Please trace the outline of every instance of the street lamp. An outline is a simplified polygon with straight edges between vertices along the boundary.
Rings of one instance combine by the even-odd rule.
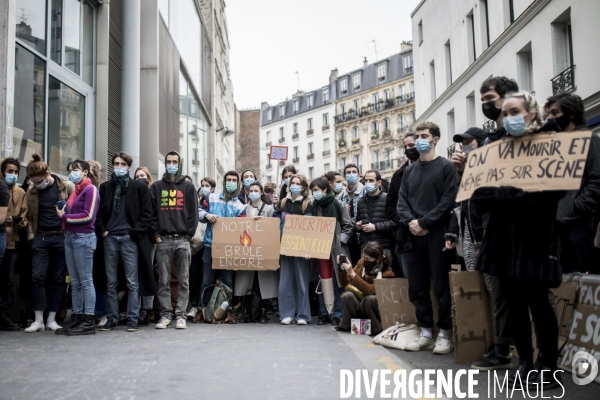
[[[222,127],[222,128],[216,130],[217,132],[222,131],[224,130],[223,135],[224,136],[228,136],[234,134],[235,132],[231,130],[226,127]]]

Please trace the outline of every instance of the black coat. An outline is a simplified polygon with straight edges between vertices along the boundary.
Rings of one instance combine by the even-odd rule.
[[[155,295],[156,291],[151,256],[153,244],[148,233],[150,227],[152,216],[152,204],[151,195],[146,184],[129,178],[126,197],[126,217],[128,222],[132,227],[129,234],[130,238],[138,244],[138,268],[139,290],[140,296],[150,296]],[[114,185],[110,180],[100,185],[100,203],[98,213],[96,220],[96,231],[99,239],[103,237],[108,221],[113,209]]]
[[[370,241],[376,241],[380,243],[384,249],[388,249],[393,250],[395,246],[394,239],[394,234],[398,228],[398,224],[388,218],[386,210],[386,203],[387,193],[381,192],[375,196],[365,195],[359,200],[358,204],[356,221],[362,221],[363,226],[369,223],[373,223],[376,227],[375,232],[368,232],[360,231],[360,242],[361,246]]]
[[[391,179],[389,187],[387,192],[386,203],[386,211],[388,219],[393,221],[398,224],[400,223],[399,216],[397,212],[397,204],[401,185],[404,172],[409,165],[409,162],[407,161],[394,173]]]

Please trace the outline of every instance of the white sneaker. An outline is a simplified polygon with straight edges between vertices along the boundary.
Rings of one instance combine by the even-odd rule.
[[[405,348],[406,351],[414,351],[429,350],[433,349],[435,344],[434,340],[426,337],[421,334],[413,341],[407,344]]]
[[[97,326],[99,327],[97,328],[101,328],[105,326],[107,322],[107,318],[108,317],[105,316],[101,317]]]
[[[56,331],[57,329],[61,329],[62,327],[55,321],[52,322],[46,325],[46,328],[44,329],[49,330]]]
[[[186,319],[177,319],[176,325],[176,329],[187,329]]]
[[[307,325],[307,324],[306,320],[302,319],[298,319],[296,323],[298,324],[296,325]]]
[[[40,322],[34,321],[29,327],[24,330],[24,332],[28,333],[39,332],[44,331],[45,327],[42,321],[40,324]]]
[[[281,322],[282,325],[290,325],[293,319],[289,317],[285,317],[287,318],[284,318]]]
[[[186,318],[190,320],[194,320],[194,318],[198,315],[199,309],[198,311],[198,307],[192,307],[188,313],[187,312]]]
[[[171,324],[171,320],[167,318],[163,317],[162,317],[156,326],[156,329],[167,329]]]
[[[448,354],[453,351],[453,346],[449,338],[446,337],[440,334],[439,334],[436,340],[434,350],[433,348],[433,352],[434,354],[443,355]]]

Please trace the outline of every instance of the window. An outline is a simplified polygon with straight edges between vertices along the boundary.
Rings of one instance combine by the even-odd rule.
[[[509,26],[513,23],[515,19],[514,12],[514,1],[512,0],[504,0],[504,24],[506,29]]]
[[[452,109],[447,115],[448,135],[449,138],[453,138],[455,134],[455,118],[454,109]]]
[[[272,162],[271,164],[270,151],[268,151],[267,154],[267,168],[271,168]]]
[[[308,168],[309,176],[309,180],[313,180],[314,178],[314,167],[310,167]]]
[[[297,127],[298,129],[298,123],[293,123],[293,134],[297,134],[298,132]]]
[[[346,106],[345,104],[341,104],[340,108],[340,112],[341,114],[345,114],[346,112]]]
[[[423,25],[422,20],[421,20],[418,25],[418,35],[419,45],[421,45],[423,41]]]
[[[380,163],[380,152],[381,151],[377,150],[373,152],[373,159],[375,164],[378,164]],[[374,167],[374,169],[379,169],[378,167],[380,166],[376,165]]]
[[[324,113],[326,114],[323,114],[323,126],[326,127],[324,126],[329,126],[329,118],[328,113]]]
[[[281,106],[280,104],[279,110],[280,118],[284,118],[285,116],[285,106],[283,103]]]
[[[357,74],[353,76],[353,87],[355,91],[360,89],[361,85],[361,75],[359,74]]]
[[[466,97],[467,121],[468,127],[472,127],[476,126],[476,118],[475,101],[475,97],[474,92],[473,92]]]
[[[373,103],[376,104],[379,102],[379,95],[378,93],[374,93],[373,96]]]
[[[360,154],[356,154],[358,155],[354,155],[354,164],[358,166],[360,170]]]
[[[379,83],[380,82],[385,81],[386,77],[386,66],[384,63],[383,65],[379,65],[377,68],[377,73]]]
[[[314,99],[313,94],[310,94],[307,96],[308,100],[308,108],[311,109],[314,107]]]
[[[520,90],[531,92],[533,89],[532,65],[531,42],[520,51],[517,54],[518,80]]]
[[[269,143],[271,142],[271,133],[272,132],[268,131],[266,133],[266,142]]]
[[[360,108],[360,100],[357,99],[353,101],[353,107],[355,111],[358,111]]]
[[[355,126],[354,128],[353,126],[353,139],[359,139],[359,128]]]
[[[346,139],[345,130],[341,130],[340,133],[340,139],[343,141],[347,140]]]
[[[385,100],[389,100],[391,97],[391,93],[389,89],[385,89],[387,90],[384,90],[384,96]]]
[[[399,85],[398,89],[398,93],[399,97],[404,97],[404,96],[406,93],[406,85],[402,84],[403,85]]]
[[[307,121],[307,128],[308,130],[312,130],[313,128],[312,118],[308,118]]]
[[[326,163],[325,165],[324,163],[324,171],[327,172],[331,170],[330,163]]]
[[[404,114],[400,114],[399,116],[399,120],[398,120],[400,128],[403,129],[407,126],[406,117]]]
[[[435,68],[435,64],[433,60],[430,64],[430,81],[431,99],[432,104],[436,99],[436,89]]]
[[[343,95],[347,94],[347,79],[342,79],[340,83],[340,89],[341,95]]]
[[[416,115],[416,111],[414,109],[411,113],[411,120],[413,124],[415,123],[417,119]]]
[[[340,160],[340,163],[343,171],[343,169],[347,164],[346,157],[342,157]]]
[[[285,139],[284,128],[285,127],[280,127],[279,130],[280,135],[280,139]]]
[[[390,128],[390,122],[389,118],[385,118],[384,121],[384,128],[385,130],[389,130]]]
[[[46,0],[31,0],[29,1],[17,1],[16,24],[16,37],[27,45],[41,54],[46,56],[46,11]],[[60,21],[58,27],[52,25],[52,29],[57,28],[60,33],[61,29]],[[62,3],[60,7],[62,11]]]
[[[372,124],[372,128],[374,133],[377,133],[379,130],[379,123],[376,121],[375,120]]]
[[[552,30],[554,65],[554,75],[556,76],[564,71],[573,64],[573,56],[572,41],[570,17],[568,13],[567,16],[568,19],[552,23]]]
[[[296,145],[293,149],[293,153],[294,157],[292,158],[297,159],[299,158],[299,147],[297,146]]]
[[[329,138],[325,138],[324,140],[323,138],[323,150],[325,151],[330,150],[330,140]]]
[[[313,154],[313,149],[314,147],[312,142],[308,143],[308,154],[311,155]]]
[[[479,8],[480,16],[479,20],[481,25],[482,51],[486,50],[490,44],[489,23],[488,4],[488,0],[479,0]]]
[[[267,111],[267,119],[269,123],[272,119],[272,110],[270,107]]]
[[[412,54],[409,54],[403,57],[403,62],[405,73],[406,74],[411,74],[413,71],[413,58]]]
[[[445,45],[445,51],[446,81],[447,87],[451,86],[452,82],[452,68],[451,53],[451,49],[450,40],[448,40]]]
[[[329,91],[327,90],[323,90],[323,95],[322,93],[323,98],[323,102],[324,104],[328,103],[329,99]]]
[[[414,91],[414,81],[411,81],[410,84],[410,92],[413,93],[414,93],[415,89]]]
[[[299,111],[299,101],[300,100],[296,99],[293,104],[294,104],[294,112],[296,115]]]
[[[475,38],[475,31],[474,22],[473,9],[469,13],[466,18],[467,38],[468,54],[469,64],[471,64],[475,61],[476,57]]]
[[[385,151],[385,159],[388,164],[391,164],[392,158],[392,149],[388,148],[386,148]],[[388,166],[391,167],[391,165]]]

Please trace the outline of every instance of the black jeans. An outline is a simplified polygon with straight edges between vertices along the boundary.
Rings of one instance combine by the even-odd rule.
[[[412,236],[412,242],[413,248],[410,252],[410,258],[408,270],[409,288],[409,297],[416,310],[417,326],[425,328],[433,328],[434,324],[432,304],[430,294],[431,281],[433,281],[433,290],[439,306],[438,329],[452,330],[450,283],[449,285],[449,273],[451,269],[450,252],[442,250],[445,244],[444,229],[438,229],[424,236]]]
[[[190,291],[189,295],[191,304],[194,308],[199,306],[200,290],[202,282],[202,276],[203,264],[202,259],[204,251],[204,247],[202,249],[192,256],[192,260],[190,265],[189,282]]]
[[[32,258],[32,290],[33,310],[38,311],[45,310],[46,292],[46,280],[48,274],[50,281],[50,289],[48,309],[51,312],[57,312],[64,294],[65,284],[65,278],[67,269],[64,245],[65,241],[64,233],[47,235],[37,234],[31,242]]]
[[[559,223],[560,241],[560,255],[561,265],[563,269],[563,273],[580,272],[586,272],[590,271],[594,247],[593,241],[595,236],[593,221],[589,221],[588,223],[568,224]]]
[[[13,279],[14,267],[17,256],[16,250],[12,249],[7,249],[5,252],[0,265],[0,315],[5,313],[12,303],[12,294],[14,282]]]
[[[503,286],[508,304],[510,321],[519,357],[521,362],[526,361],[533,363],[533,356],[532,335],[530,313],[534,323],[537,339],[539,343],[541,360],[546,368],[556,369],[558,354],[558,323],[556,315],[549,299],[549,287],[545,282],[517,279],[503,279]]]

